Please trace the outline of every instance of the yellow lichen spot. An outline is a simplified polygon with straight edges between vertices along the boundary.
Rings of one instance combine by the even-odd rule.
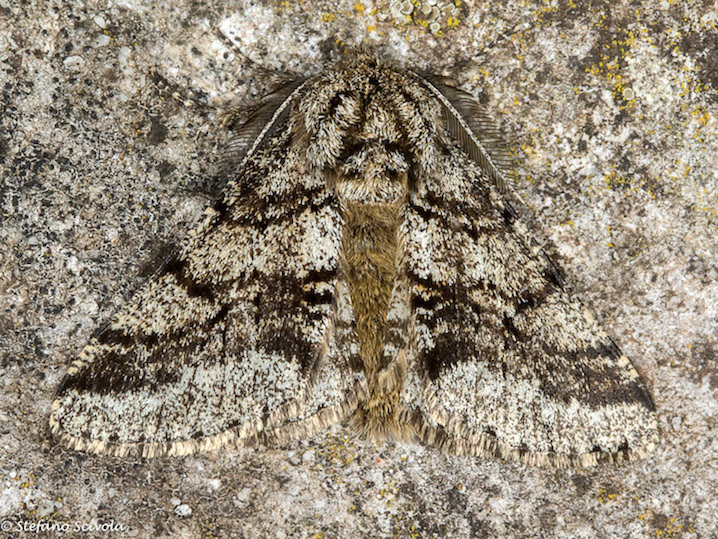
[[[455,29],[459,27],[460,22],[457,18],[453,17],[449,17],[447,20],[447,27],[451,29]]]
[[[699,122],[700,127],[705,127],[710,120],[710,116],[709,112],[700,106],[697,106],[695,110],[691,113],[694,118]]]
[[[335,16],[334,13],[324,13],[322,16],[322,21],[327,22],[332,22],[335,20]]]
[[[354,10],[360,13],[363,13],[365,9],[365,6],[361,3],[358,3],[354,4]]]
[[[377,30],[377,26],[373,25],[369,25],[366,28],[368,33],[369,32],[374,32]]]

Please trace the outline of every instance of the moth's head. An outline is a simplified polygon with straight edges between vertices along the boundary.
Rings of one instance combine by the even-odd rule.
[[[314,77],[288,84],[265,98],[264,103],[230,140],[224,161],[226,170],[248,158],[278,131],[290,138],[293,148],[304,156],[303,161],[309,169],[329,174],[329,179],[348,178],[365,182],[386,180],[412,188],[420,184],[422,178],[434,174],[457,145],[474,160],[501,191],[506,193],[505,178],[512,175],[513,158],[486,111],[468,94],[460,90],[448,79],[405,70],[383,59],[371,50],[359,49],[346,54],[345,58]]]
[[[436,167],[439,150],[444,141],[441,105],[417,75],[389,64],[370,52],[360,51],[306,82],[294,103],[291,123],[297,143],[303,146],[311,165],[322,170],[348,171],[367,161],[365,156],[368,151],[372,153],[374,164],[386,167],[386,171],[395,173],[408,168],[419,173],[429,172]]]

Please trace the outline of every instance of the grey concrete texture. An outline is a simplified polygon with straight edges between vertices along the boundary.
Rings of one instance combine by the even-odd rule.
[[[153,2],[138,0],[76,1],[0,0],[0,520],[12,523],[2,536],[93,537],[718,537],[718,115],[718,8],[713,1],[526,1],[507,3],[438,0],[390,1]],[[65,370],[95,329],[116,312],[190,229],[223,184],[217,166],[226,134],[222,121],[228,110],[251,105],[286,79],[318,72],[352,47],[364,44],[402,65],[449,76],[492,110],[518,160],[515,188],[525,202],[521,215],[578,294],[635,364],[655,398],[663,442],[647,459],[633,464],[573,470],[540,469],[517,464],[450,456],[417,444],[377,444],[352,438],[341,429],[279,449],[241,448],[150,461],[93,456],[60,448],[48,437],[47,418],[54,391]]]

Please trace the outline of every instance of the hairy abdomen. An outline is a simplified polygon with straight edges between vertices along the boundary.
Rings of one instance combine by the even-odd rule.
[[[384,359],[384,340],[387,330],[387,314],[396,275],[399,250],[398,234],[403,201],[388,203],[368,204],[349,200],[344,205],[345,224],[343,238],[344,269],[348,284],[355,317],[357,335],[360,346],[360,357],[369,386],[368,398],[360,403],[353,419],[354,425],[371,437],[382,438],[398,429],[396,422],[399,407],[399,391],[382,384],[379,374],[386,365]]]

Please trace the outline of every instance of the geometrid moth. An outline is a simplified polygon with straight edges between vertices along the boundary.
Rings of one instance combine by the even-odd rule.
[[[386,65],[367,53],[357,53],[354,58],[272,95],[229,144],[233,179],[178,252],[86,346],[61,383],[49,419],[53,434],[71,448],[112,455],[181,455],[231,444],[276,443],[311,435],[339,421],[374,439],[420,440],[454,453],[495,457],[556,466],[586,466],[602,461],[623,461],[643,457],[659,440],[654,404],[635,369],[584,307],[564,289],[559,274],[527,232],[504,196],[512,193],[501,178],[506,154],[480,106],[467,94],[430,77]]]

